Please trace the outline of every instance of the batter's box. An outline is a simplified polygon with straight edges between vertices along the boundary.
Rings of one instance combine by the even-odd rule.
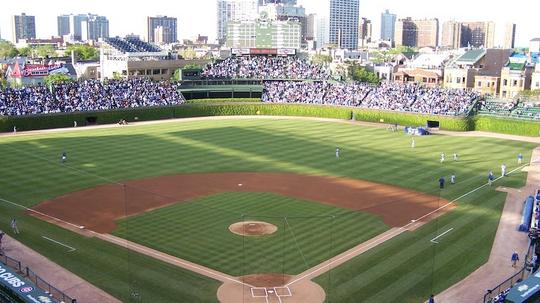
[[[291,297],[292,295],[292,294],[289,287],[285,286],[286,287],[275,287],[273,288],[275,293],[278,297]]]
[[[266,288],[251,288],[251,291],[252,297],[257,298],[267,298],[268,296],[268,294]]]

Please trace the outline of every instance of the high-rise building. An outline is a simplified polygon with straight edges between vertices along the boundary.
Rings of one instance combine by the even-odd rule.
[[[461,22],[461,47],[473,47],[480,48],[478,47],[490,48],[494,48],[495,26],[495,22]]]
[[[394,39],[396,46],[425,47],[434,47],[438,46],[439,24],[438,19],[431,19],[413,20],[412,18],[408,17],[409,18],[397,20],[395,27],[395,37]]]
[[[372,36],[372,25],[371,20],[370,20],[366,18],[361,18],[359,24],[359,43],[358,48],[363,48],[367,46],[367,43],[371,42]]]
[[[57,26],[58,32],[57,30],[58,36],[62,37],[65,35],[69,35],[70,31],[70,16],[68,15],[62,15],[57,17]]]
[[[227,34],[227,26],[230,21],[242,21],[255,20],[258,15],[258,0],[217,0],[217,38],[220,44],[225,43]]]
[[[507,23],[505,29],[505,38],[503,47],[509,49],[513,49],[515,46],[516,25],[517,24],[511,23]]]
[[[315,40],[316,34],[316,21],[317,15],[315,14],[309,14],[307,17],[307,25],[306,36],[306,40]]]
[[[91,40],[95,41],[101,38],[109,38],[109,22],[106,17],[93,14],[81,14],[75,15],[71,14],[69,15],[62,15],[57,17],[58,35],[61,36],[68,36],[68,41],[86,41]]]
[[[147,17],[147,41],[151,43],[160,43],[164,44],[173,43],[178,41],[177,36],[177,18],[164,16],[157,16],[155,17]],[[155,33],[162,35],[161,37],[157,37]],[[158,27],[162,27],[159,30]]]
[[[330,44],[336,45],[340,48],[354,50],[358,48],[358,33],[359,11],[359,0],[330,0],[330,11],[329,40]]]
[[[29,16],[24,13],[20,15],[13,15],[13,38],[15,43],[18,43],[20,39],[35,39],[36,35],[35,16]]]
[[[389,41],[393,41],[394,39],[395,25],[397,18],[396,14],[392,14],[387,10],[381,14],[381,39],[384,40]]]
[[[471,47],[480,48],[478,47],[491,48],[494,46],[494,40],[495,24],[492,22],[466,22],[448,21],[443,24],[441,46],[447,47],[455,49],[462,47]],[[515,27],[512,29],[515,35]],[[506,46],[505,46],[505,48],[511,48]]]
[[[318,16],[316,19],[316,36],[317,48],[321,48],[326,47],[329,43],[329,20],[327,16]]]
[[[461,47],[461,23],[454,21],[448,21],[443,24],[441,41],[440,46],[452,49],[457,49]]]
[[[260,18],[255,20],[233,21],[228,21],[226,46],[232,48],[290,48],[299,49],[301,46],[301,26],[300,22],[292,20],[286,21],[282,21],[269,18],[266,12],[261,12]]]

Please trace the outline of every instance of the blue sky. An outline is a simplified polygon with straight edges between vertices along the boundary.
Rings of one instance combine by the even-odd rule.
[[[95,13],[108,16],[110,20],[111,35],[123,35],[131,33],[145,35],[145,17],[149,15],[165,15],[177,17],[179,21],[179,38],[191,38],[200,33],[214,38],[216,30],[216,0],[155,0],[149,1],[115,0],[52,0],[48,1],[38,0],[2,0],[0,12],[0,29],[2,38],[12,40],[11,16],[23,12],[36,15],[37,33],[38,37],[47,37],[56,34],[56,16],[61,14],[74,13]],[[540,23],[537,16],[540,6],[536,0],[524,0],[516,1],[514,7],[509,4],[501,5],[497,2],[492,0],[453,0],[449,1],[425,0],[410,0],[406,1],[392,0],[360,0],[360,15],[371,19],[374,26],[374,37],[379,38],[380,13],[386,8],[400,17],[410,16],[416,18],[439,18],[441,23],[449,19],[469,21],[491,20],[497,22],[496,42],[501,42],[504,34],[504,25],[508,22],[513,22],[517,24],[517,45],[522,46],[527,46],[529,40],[535,37],[540,37]],[[329,6],[327,0],[299,0],[309,13],[327,14]]]

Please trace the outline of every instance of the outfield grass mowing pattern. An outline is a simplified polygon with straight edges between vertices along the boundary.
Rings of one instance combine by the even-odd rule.
[[[401,186],[438,195],[437,178],[455,173],[459,184],[447,186],[440,195],[450,200],[486,182],[488,170],[499,172],[500,164],[506,163],[510,171],[517,166],[516,155],[521,152],[529,160],[533,144],[487,138],[466,138],[439,136],[416,138],[416,148],[411,150],[409,137],[400,133],[340,123],[281,120],[211,120],[109,128],[86,131],[0,138],[0,185],[2,198],[27,206],[70,192],[114,181],[179,173],[245,171],[275,171],[350,177]],[[333,302],[357,302],[359,297],[364,302],[393,302],[397,296],[401,302],[416,302],[432,289],[441,290],[463,277],[487,260],[504,200],[505,194],[494,192],[493,188],[485,188],[460,200],[456,210],[440,219],[438,226],[434,222],[415,232],[404,234],[342,266],[317,280],[324,286]],[[16,237],[51,259],[121,299],[129,297],[129,287],[135,284],[140,293],[156,302],[171,302],[171,298],[184,298],[186,302],[194,302],[193,297],[199,297],[201,302],[215,302],[216,282],[145,257],[140,256],[95,239],[87,239],[25,215],[21,211],[1,202],[0,229],[9,230],[10,217],[18,217],[23,234]],[[450,244],[438,246],[435,283],[431,282],[431,263],[433,252],[428,240],[448,226],[456,229],[443,239]],[[68,255],[50,243],[45,243],[40,235],[46,235],[80,249],[77,253]],[[523,187],[526,174],[518,172],[496,184],[510,187]],[[68,163],[63,166],[58,162],[61,151],[68,152]],[[335,159],[334,152],[337,145],[343,150],[340,161]],[[444,150],[448,161],[441,165],[438,160]],[[387,285],[398,279],[400,287],[394,290]],[[460,161],[452,162],[452,152],[460,153]],[[129,262],[120,263],[129,256]]]

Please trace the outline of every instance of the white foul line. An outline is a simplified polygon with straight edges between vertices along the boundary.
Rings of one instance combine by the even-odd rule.
[[[50,241],[60,245],[62,246],[71,249],[67,252],[72,252],[76,250],[76,249],[72,247],[60,242],[53,239],[49,238],[45,236],[42,236],[42,238],[43,238]]]
[[[488,185],[488,183],[486,183],[454,199],[448,203],[422,216],[415,220],[411,220],[411,222],[397,229],[398,233],[394,235],[387,235],[384,237],[373,242],[368,245],[366,251],[398,235],[405,230],[410,226],[414,224],[418,221],[423,219],[451,205],[462,198],[467,196]],[[324,267],[321,267],[313,271],[309,272],[302,276],[297,278],[284,286],[289,286],[305,278],[309,277],[318,272],[321,271]],[[334,260],[330,261],[325,261],[328,262],[325,267],[331,266],[335,263],[351,255],[357,254],[356,252],[366,248],[359,248],[344,255]],[[525,164],[507,173],[510,174],[530,164]],[[502,175],[494,180],[494,182],[504,177]],[[371,244],[375,243],[375,245]]]
[[[450,229],[441,234],[434,238],[429,241],[436,244],[437,244],[440,242],[434,241],[441,237],[453,230],[455,228],[450,228]]]

